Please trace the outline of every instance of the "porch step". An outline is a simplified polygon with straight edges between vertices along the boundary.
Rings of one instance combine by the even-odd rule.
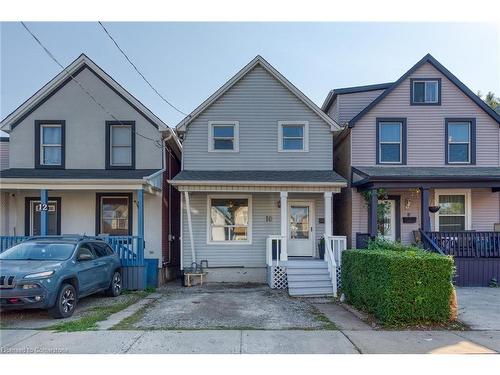
[[[314,296],[314,297],[319,296],[332,296],[333,294],[333,290],[332,286],[328,287],[307,288],[301,287],[303,288],[290,288],[290,285],[289,287],[289,294],[292,296],[299,296],[303,297]]]
[[[286,263],[288,287],[289,294],[292,296],[329,296],[333,295],[333,287],[329,272],[327,263],[325,261],[318,259],[312,260],[290,260]]]

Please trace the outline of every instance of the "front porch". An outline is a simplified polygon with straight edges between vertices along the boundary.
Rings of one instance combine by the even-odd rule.
[[[207,280],[215,282],[266,282],[273,287],[278,287],[276,269],[285,274],[290,262],[319,259],[319,245],[323,238],[332,236],[332,197],[345,183],[341,177],[330,171],[253,171],[237,172],[183,171],[170,182],[182,193],[182,269],[189,269],[194,262],[206,261],[208,265]],[[331,249],[320,262],[327,267],[327,272],[336,268],[325,263],[331,258]],[[288,283],[284,276],[278,286],[287,287]],[[330,279],[329,294],[333,293],[333,285]]]
[[[353,167],[353,185],[357,190],[353,195],[353,202],[359,206],[364,203],[366,207],[367,232],[356,231],[356,247],[365,248],[367,239],[379,237],[408,244],[412,243],[423,247],[427,250],[454,256],[457,269],[456,284],[462,286],[487,286],[491,279],[500,277],[500,192],[500,168],[465,167],[422,168],[416,167]]]
[[[2,203],[0,238],[0,252],[29,238],[35,237],[76,235],[104,239],[121,258],[124,286],[129,289],[144,289],[149,280],[157,280],[158,259],[161,259],[161,231],[159,223],[161,219],[161,171],[158,173],[143,178],[113,179],[109,178],[51,179],[10,177],[2,178],[0,196]],[[152,228],[145,233],[145,226]]]

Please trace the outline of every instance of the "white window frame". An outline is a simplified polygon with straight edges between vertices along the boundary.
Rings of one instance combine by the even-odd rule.
[[[472,219],[471,196],[471,189],[435,189],[435,205],[439,205],[439,196],[444,195],[458,195],[465,196],[465,230],[472,230],[472,222],[471,217]],[[435,216],[435,231],[439,231],[439,210]]]
[[[62,165],[63,155],[62,139],[63,133],[61,124],[40,124],[40,165],[47,166],[60,166]],[[61,137],[60,142],[59,144],[44,144],[43,136],[44,134],[44,128],[59,128]],[[46,164],[44,158],[44,149],[47,147],[57,147],[59,148],[61,152],[60,157],[60,162],[57,164]]]
[[[278,152],[309,152],[309,121],[278,121]],[[283,126],[287,125],[302,125],[304,129],[303,130],[303,149],[295,150],[289,150],[283,148]]]
[[[403,123],[400,121],[379,121],[378,130],[379,131],[378,138],[379,143],[377,147],[380,149],[378,153],[379,157],[378,164],[403,164]],[[384,124],[398,124],[400,131],[400,142],[385,142],[381,141],[381,131]],[[398,144],[400,151],[399,155],[400,157],[399,161],[382,161],[382,144]]]
[[[252,245],[252,195],[244,194],[237,194],[239,195],[231,194],[224,194],[218,195],[207,195],[207,211],[206,234],[206,241],[207,245]],[[248,237],[246,241],[211,241],[211,199],[248,199],[248,214],[247,237]]]
[[[447,131],[448,135],[447,144],[447,148],[446,152],[448,153],[448,164],[471,164],[471,158],[472,136],[472,123],[469,121],[448,121],[446,125],[448,127]],[[468,124],[468,137],[469,141],[467,142],[450,142],[450,134],[449,128],[450,130],[450,125],[457,124],[464,124],[464,123]],[[467,161],[450,161],[450,145],[453,144],[467,144],[468,146],[468,157]]]
[[[133,130],[133,126],[128,124],[111,124],[109,132],[110,133],[109,138],[110,145],[109,146],[109,162],[110,166],[117,167],[131,167],[133,164],[133,137],[134,135]],[[118,127],[125,128],[130,128],[130,145],[113,145],[113,129]],[[122,148],[130,148],[130,163],[126,164],[122,163],[114,163],[113,158],[113,147]]]
[[[208,121],[208,152],[227,153],[232,153],[239,152],[239,121]],[[224,149],[222,150],[214,148],[214,141],[215,139],[213,130],[214,126],[219,126],[217,125],[226,126],[233,126],[234,130],[234,137],[232,138],[228,137],[223,139],[233,139],[233,149]],[[218,140],[223,138],[217,137]]]
[[[439,103],[439,99],[440,89],[439,80],[435,79],[414,79],[412,83],[413,87],[412,88],[412,103],[417,104],[435,104]],[[437,90],[436,95],[436,100],[434,101],[426,101],[427,82],[435,82]],[[415,101],[415,84],[417,83],[424,83],[424,101],[420,102]]]

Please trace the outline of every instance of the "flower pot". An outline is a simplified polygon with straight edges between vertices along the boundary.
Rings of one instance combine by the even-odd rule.
[[[441,206],[429,206],[429,210],[431,213],[435,213],[439,211],[440,207]]]

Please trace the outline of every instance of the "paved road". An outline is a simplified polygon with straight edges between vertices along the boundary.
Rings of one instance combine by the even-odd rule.
[[[223,353],[232,354],[263,353],[346,354],[369,353],[491,353],[500,352],[500,331],[481,331],[459,332],[437,331],[426,332],[418,331],[325,331],[289,330],[239,330],[171,331],[167,330],[149,331],[95,331],[63,333],[29,330],[0,330],[1,353],[133,353],[164,353],[168,354],[183,353]]]

